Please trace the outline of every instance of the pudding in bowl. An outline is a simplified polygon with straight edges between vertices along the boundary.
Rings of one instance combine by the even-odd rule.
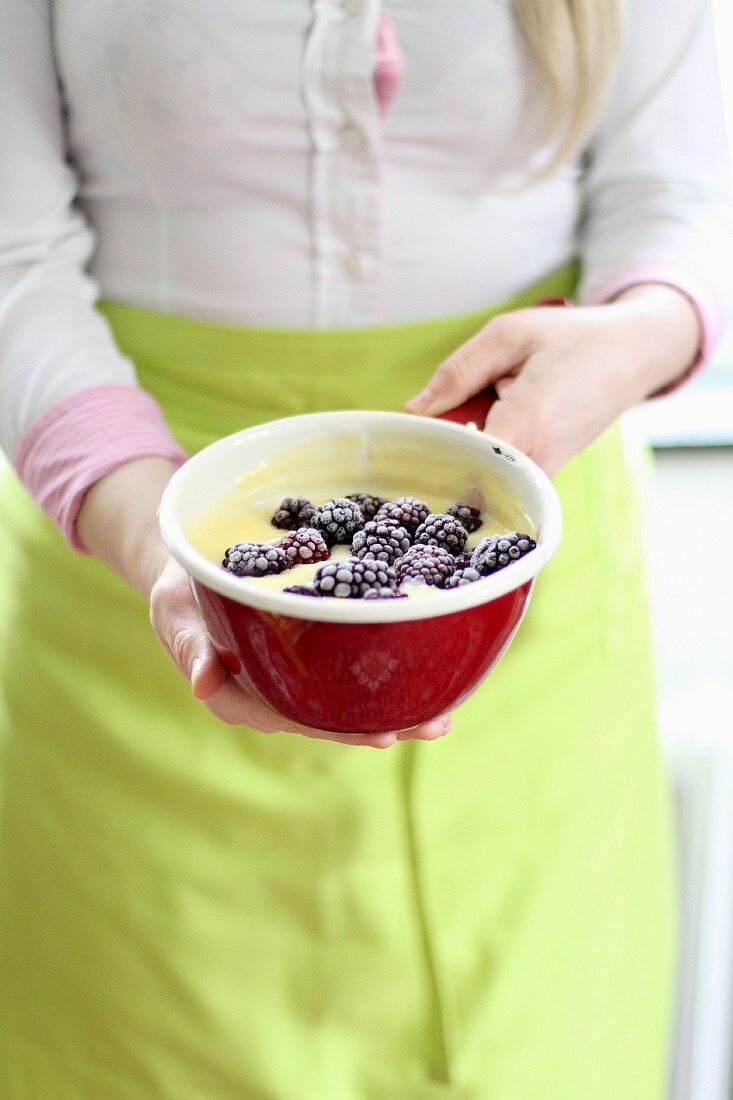
[[[171,553],[187,570],[210,635],[231,675],[273,710],[297,722],[336,732],[375,733],[410,728],[454,708],[476,688],[503,654],[526,609],[535,577],[557,548],[561,527],[559,503],[550,481],[525,455],[482,433],[453,424],[395,413],[335,412],[287,418],[234,434],[201,451],[180,469],[167,487],[160,509],[161,531]],[[298,574],[318,567],[300,566],[276,576],[247,578],[233,575],[220,566],[224,551],[237,541],[276,543],[282,534],[269,520],[285,496],[309,497],[315,504],[364,491],[386,498],[414,496],[443,511],[459,500],[481,510],[482,526],[471,541],[508,530],[524,531],[537,541],[536,549],[499,571],[464,586],[448,589],[408,585],[406,599],[336,599],[293,594],[282,589],[308,582]],[[336,547],[336,556],[348,556],[349,546]]]

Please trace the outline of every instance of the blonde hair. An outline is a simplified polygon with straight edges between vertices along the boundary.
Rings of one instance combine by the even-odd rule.
[[[546,139],[555,143],[551,159],[538,175],[544,177],[579,151],[590,135],[607,98],[617,63],[624,22],[624,0],[514,0],[514,8],[532,54],[541,71],[547,95],[547,116]]]

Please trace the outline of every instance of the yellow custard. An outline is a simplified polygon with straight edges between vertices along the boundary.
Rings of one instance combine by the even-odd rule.
[[[213,563],[219,564],[226,549],[237,542],[276,543],[286,533],[273,527],[270,519],[284,497],[307,497],[316,504],[362,491],[388,499],[409,495],[425,501],[433,512],[443,512],[459,499],[481,510],[482,528],[469,536],[468,549],[489,535],[515,529],[534,534],[533,527],[516,495],[490,476],[483,463],[442,443],[426,451],[425,445],[409,439],[395,439],[394,432],[381,435],[377,428],[366,440],[363,433],[333,432],[310,442],[308,447],[285,447],[265,462],[241,475],[219,498],[186,525],[186,534],[193,546]],[[280,574],[258,578],[241,578],[242,583],[277,590],[297,584],[309,585],[320,563],[299,565]],[[435,591],[422,584],[404,586],[408,596],[415,598]],[[348,545],[332,547],[332,559],[348,558],[350,551]]]

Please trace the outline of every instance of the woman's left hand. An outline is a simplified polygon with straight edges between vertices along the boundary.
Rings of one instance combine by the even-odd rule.
[[[570,458],[589,444],[627,409],[686,373],[697,357],[700,343],[700,326],[695,308],[683,293],[663,284],[641,284],[628,289],[609,304],[572,308],[536,307],[498,315],[439,366],[425,390],[407,404],[407,412],[434,417],[457,406],[493,383],[498,395],[485,424],[485,431],[524,451],[551,476]]]

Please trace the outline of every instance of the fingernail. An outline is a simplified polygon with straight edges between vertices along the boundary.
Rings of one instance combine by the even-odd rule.
[[[428,410],[432,404],[433,400],[432,395],[428,389],[425,389],[409,400],[405,409],[414,412],[424,412]]]
[[[203,665],[203,662],[201,658],[196,658],[193,663],[191,667],[191,683],[193,684],[197,677]]]
[[[442,731],[444,734],[450,731],[452,727],[452,719],[450,715],[445,715],[442,719]]]

